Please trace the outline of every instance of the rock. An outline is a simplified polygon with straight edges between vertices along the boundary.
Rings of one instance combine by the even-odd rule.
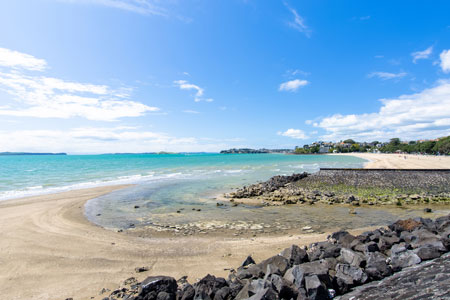
[[[177,299],[186,300],[193,300],[195,295],[195,291],[194,287],[190,284],[186,284],[181,291],[178,291],[177,294],[178,295]]]
[[[419,229],[412,232],[412,234],[416,236],[416,238],[411,240],[410,245],[414,248],[420,248],[420,247],[425,245],[429,245],[438,249],[439,251],[444,252],[446,251],[446,247],[443,244],[440,236],[436,235],[425,229]]]
[[[392,270],[391,268],[387,263],[387,257],[382,254],[379,252],[375,252],[373,253],[368,253],[367,256],[367,263],[365,268],[365,272],[369,277],[372,280],[378,280],[383,278],[392,274]]]
[[[343,263],[351,265],[355,267],[364,267],[366,263],[366,261],[364,255],[346,248],[342,248],[340,252],[340,255],[337,260]]]
[[[228,285],[225,279],[220,277],[216,277],[212,275],[208,274],[208,275],[201,279],[201,280],[194,284],[195,294],[195,299],[199,299],[200,298],[205,299],[206,295],[210,299],[214,299],[215,293],[219,290],[224,287],[228,287]]]
[[[290,246],[292,247],[287,248],[280,253],[280,255],[284,257],[288,260],[289,264],[289,266],[291,266],[303,263],[309,261],[308,256],[306,251],[295,245]]]
[[[156,299],[159,300],[175,300],[176,298],[175,294],[174,293],[170,294],[166,292],[163,291],[159,293],[158,294]]]
[[[318,299],[316,300],[328,299],[328,291],[325,285],[320,280],[317,275],[312,275],[310,276],[306,276],[305,279],[305,287],[307,292],[308,298],[309,299],[313,300]]]
[[[136,267],[135,270],[136,273],[139,273],[148,271],[149,269],[150,268],[144,266],[142,267]]]
[[[171,294],[175,294],[177,291],[177,284],[175,279],[171,277],[165,276],[152,276],[146,278],[141,284],[139,290],[138,296],[136,300],[144,299],[148,300],[152,299],[156,299],[156,298],[160,292],[165,292]]]
[[[266,275],[269,274],[278,274],[282,276],[284,275],[289,266],[289,261],[284,257],[280,255],[276,255],[265,260],[258,264],[259,267],[264,271]],[[270,270],[270,272],[267,271]]]
[[[264,276],[265,273],[264,272],[259,265],[250,265],[247,267],[239,267],[236,274],[236,277],[240,279],[256,278],[260,278]]]
[[[292,283],[299,289],[304,287],[304,284],[305,270],[298,265],[296,265],[291,268],[287,270],[283,278]]]
[[[432,213],[432,209],[430,208],[426,208],[425,207],[424,212],[428,213]]]
[[[418,255],[422,261],[428,260],[440,257],[441,253],[439,247],[436,247],[432,245],[427,244],[427,245],[422,246],[414,250],[414,253]]]
[[[392,253],[391,256],[390,260],[390,264],[392,268],[395,272],[399,271],[404,268],[415,265],[420,263],[421,261],[420,257],[412,251],[411,250],[407,250],[407,251],[395,254],[396,253]]]
[[[346,231],[338,231],[340,232],[336,232],[331,235],[330,235],[329,239],[332,243],[334,240],[334,242],[339,244],[345,247],[350,248],[351,243],[356,239],[355,236],[354,236],[350,234]]]
[[[252,257],[249,255],[244,261],[241,265],[241,267],[243,267],[247,266],[251,264],[256,264]]]
[[[274,289],[278,294],[281,299],[296,299],[298,295],[298,290],[296,286],[291,282],[278,275],[274,274],[273,274],[270,279],[270,280]]]
[[[336,264],[336,273],[335,278],[336,284],[340,293],[344,293],[348,291],[352,287],[366,282],[368,278],[367,274],[359,267],[352,266],[348,264]]]
[[[137,209],[141,207],[139,205],[135,205],[134,208]]]
[[[308,257],[310,261],[332,257],[336,257],[339,256],[340,252],[341,246],[336,244],[333,244],[327,241],[328,242],[322,242],[311,244],[308,250],[307,251]]]
[[[213,300],[225,300],[229,298],[231,291],[232,290],[228,287],[223,287],[216,292],[214,297]]]

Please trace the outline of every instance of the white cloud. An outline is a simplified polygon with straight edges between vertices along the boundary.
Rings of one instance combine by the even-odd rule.
[[[62,1],[72,3],[88,4],[92,4],[105,6],[128,11],[144,15],[151,15],[168,16],[168,11],[160,5],[160,1],[154,0],[59,0]]]
[[[311,31],[307,25],[305,23],[304,19],[298,13],[295,9],[291,7],[285,2],[284,3],[284,4],[294,16],[294,21],[290,22],[288,22],[289,26],[290,26],[298,31],[303,33],[308,37],[312,36],[311,35]]]
[[[407,75],[407,73],[403,72],[398,73],[380,72],[373,72],[367,75],[370,78],[377,77],[383,80],[398,79],[403,77]]]
[[[3,53],[15,53],[10,58],[2,60],[3,66],[7,67],[5,72],[0,72],[0,90],[12,96],[15,101],[15,105],[0,109],[0,115],[6,115],[20,117],[55,118],[63,118],[82,117],[90,120],[107,121],[113,121],[125,117],[136,117],[141,116],[148,112],[154,112],[160,110],[129,99],[129,89],[113,89],[109,86],[75,82],[44,76],[29,75],[26,71],[43,70],[47,64],[45,60],[37,59],[32,56],[9,50]],[[18,66],[25,70],[17,70]]]
[[[450,134],[450,80],[441,80],[435,87],[424,90],[419,93],[408,95],[403,95],[397,98],[381,100],[382,105],[379,111],[374,113],[356,114],[343,115],[339,114],[324,118],[313,125],[325,130],[326,134],[321,138],[327,140],[338,140],[348,138],[363,140],[367,140],[380,139],[385,140],[393,137],[397,137],[406,139],[433,138],[440,136],[445,136]]]
[[[418,62],[416,61],[422,59],[427,59],[431,55],[433,50],[433,46],[431,46],[426,49],[422,51],[419,51],[411,53],[411,55],[413,58],[413,63],[414,63]]]
[[[186,113],[193,114],[199,114],[200,112],[193,110],[185,110],[182,112]]]
[[[175,86],[176,85],[182,90],[195,90],[194,101],[197,102],[203,101],[210,102],[215,101],[211,98],[202,98],[204,94],[204,89],[199,86],[188,82],[189,81],[183,80],[178,80],[174,81]]]
[[[288,81],[281,84],[280,83],[279,90],[280,91],[296,91],[301,87],[305,86],[309,83],[307,80],[293,79],[295,80]]]
[[[298,129],[291,129],[293,128],[289,129],[284,132],[277,132],[277,134],[283,136],[292,138],[297,139],[307,139],[308,137],[302,130]]]
[[[448,50],[444,50],[440,55],[441,62],[440,65],[443,71],[446,73],[450,72],[450,49]]]
[[[45,60],[36,58],[34,56],[4,48],[0,48],[0,66],[17,69],[24,69],[34,71],[43,71],[46,67],[47,64]]]
[[[10,131],[0,130],[0,151],[16,151],[49,152],[90,153],[150,152],[165,151],[181,151],[185,152],[206,151],[218,151],[229,148],[236,143],[243,140],[219,139],[212,139],[188,137],[175,137],[165,133],[148,131],[140,131],[133,127],[121,126],[116,127],[90,127],[74,128],[67,130],[22,130]]]

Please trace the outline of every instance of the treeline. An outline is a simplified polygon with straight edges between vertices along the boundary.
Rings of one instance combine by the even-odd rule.
[[[441,154],[450,155],[450,136],[448,136],[435,141],[423,141],[421,142],[411,141],[407,143],[402,143],[399,138],[394,138],[390,140],[390,142],[379,149],[382,152],[386,153],[390,153],[398,151],[409,153],[416,153],[437,154]]]

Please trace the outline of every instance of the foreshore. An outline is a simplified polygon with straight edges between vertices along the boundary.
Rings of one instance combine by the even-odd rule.
[[[168,275],[177,278],[187,275],[190,281],[195,281],[209,273],[219,276],[228,276],[228,268],[239,265],[250,253],[258,262],[293,244],[305,245],[326,239],[329,232],[321,234],[298,234],[263,236],[251,238],[206,236],[175,237],[171,235],[154,238],[142,238],[105,229],[88,222],[84,217],[83,206],[86,201],[128,186],[108,186],[5,201],[0,202],[0,266],[0,281],[3,299],[65,299],[71,297],[75,300],[88,299],[97,294],[96,300],[104,298],[99,293],[102,288],[114,289],[126,279],[133,276],[140,280],[150,275]],[[365,157],[379,164],[370,168],[385,166],[392,168],[399,166],[400,157],[392,155],[387,163],[383,155],[376,154]],[[449,168],[450,157],[441,157],[442,161],[437,158],[427,156],[416,160],[430,161],[426,168]],[[413,168],[420,168],[408,157],[403,163]],[[149,272],[135,273],[135,267],[149,267]],[[349,231],[354,234],[358,234],[368,229],[363,228]]]

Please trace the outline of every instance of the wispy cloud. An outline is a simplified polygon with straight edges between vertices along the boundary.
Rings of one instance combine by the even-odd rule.
[[[288,22],[289,26],[304,34],[309,38],[311,36],[311,32],[310,28],[306,25],[304,20],[295,9],[290,6],[289,6],[287,2],[284,2],[285,7],[293,14],[294,20]]]
[[[406,139],[416,139],[417,137],[430,138],[449,135],[450,131],[450,80],[443,80],[438,82],[436,86],[415,94],[405,95],[391,99],[381,99],[382,106],[378,112],[371,113],[342,115],[338,114],[321,119],[313,124],[316,127],[324,129],[327,133],[320,138],[327,140],[338,140],[346,138],[351,138],[363,140],[367,140],[380,139],[385,140],[392,137],[398,137]]]
[[[199,114],[200,112],[193,110],[185,110],[182,112],[186,113],[191,114]]]
[[[46,68],[47,64],[45,60],[36,58],[31,55],[19,52],[4,48],[0,48],[0,66],[9,68],[30,70],[31,71],[42,71]]]
[[[144,15],[151,15],[168,16],[168,11],[161,6],[161,2],[157,0],[58,0],[60,1],[72,3],[100,5],[132,12]]]
[[[418,60],[423,59],[427,59],[431,55],[433,50],[433,46],[431,46],[426,49],[422,51],[419,51],[411,53],[411,55],[413,58],[413,63],[417,63]]]
[[[195,91],[194,100],[196,102],[204,101],[208,102],[212,102],[214,100],[211,98],[203,98],[204,93],[204,89],[199,86],[195,84],[189,83],[188,81],[184,80],[177,80],[173,83],[177,86],[182,90],[193,90]]]
[[[277,134],[282,136],[289,137],[295,139],[307,139],[308,137],[302,130],[298,129],[292,129],[292,128],[283,132],[279,131]]]
[[[306,80],[294,79],[295,80],[288,81],[281,84],[280,83],[279,90],[280,91],[289,91],[294,92],[296,91],[301,87],[305,86],[310,83]]]
[[[2,48],[0,52],[0,66],[4,67],[7,71],[0,71],[0,89],[13,97],[15,105],[0,109],[0,115],[5,115],[21,117],[52,118],[63,118],[82,117],[90,120],[107,121],[113,121],[125,117],[136,117],[141,116],[148,112],[154,112],[160,110],[129,99],[129,89],[113,88],[109,86],[75,82],[41,75],[30,74],[30,71],[45,71],[47,64],[45,60],[36,58],[30,55]]]
[[[443,71],[446,73],[450,72],[450,48],[449,50],[445,50],[441,52],[440,57],[441,61],[440,65]]]
[[[369,15],[367,16],[365,16],[359,17],[359,20],[363,21],[368,20],[372,17]]]
[[[385,80],[398,79],[403,77],[407,75],[407,73],[405,72],[396,73],[384,72],[373,72],[366,75],[370,78],[376,77],[380,79]]]

